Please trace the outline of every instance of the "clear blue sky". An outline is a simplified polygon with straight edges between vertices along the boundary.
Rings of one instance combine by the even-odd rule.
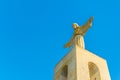
[[[83,24],[87,21],[90,16],[94,16],[93,27],[86,33],[85,38],[86,49],[106,59],[108,63],[109,69],[111,75],[111,79],[114,80],[120,80],[120,1],[118,0],[1,0],[0,3],[0,80],[53,80],[54,67],[59,60],[70,50],[68,49],[64,49],[63,46],[71,37],[73,33],[72,24],[73,22],[77,22],[77,23],[82,25]]]

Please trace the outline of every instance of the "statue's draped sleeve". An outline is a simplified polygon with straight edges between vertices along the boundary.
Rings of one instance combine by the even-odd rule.
[[[69,48],[73,45],[73,41],[75,37],[75,35],[73,35],[69,42],[64,45],[64,48],[69,47]]]
[[[82,34],[84,35],[92,25],[92,23],[93,17],[91,17],[81,28]]]

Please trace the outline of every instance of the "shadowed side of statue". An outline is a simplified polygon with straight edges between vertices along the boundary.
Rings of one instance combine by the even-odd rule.
[[[73,23],[73,25],[72,25],[74,29],[74,33],[72,37],[68,43],[64,45],[64,48],[68,47],[69,49],[73,44],[73,42],[76,36],[79,35],[83,37],[88,30],[92,25],[93,17],[91,17],[83,26],[79,26],[77,23]]]

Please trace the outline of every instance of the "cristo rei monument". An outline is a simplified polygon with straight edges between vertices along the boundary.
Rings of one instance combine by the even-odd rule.
[[[63,57],[61,61],[59,61],[59,63],[55,66],[54,73],[54,80],[111,80],[110,78],[109,71],[108,69],[106,60],[98,56],[93,53],[86,50],[85,47],[84,42],[84,38],[83,38],[88,29],[92,26],[92,22],[93,18],[92,16],[87,22],[87,23],[82,26],[80,26],[76,23],[73,24],[74,32],[73,36],[68,43],[64,45],[65,49],[67,46],[68,48],[72,47],[72,49],[68,52],[66,56]]]

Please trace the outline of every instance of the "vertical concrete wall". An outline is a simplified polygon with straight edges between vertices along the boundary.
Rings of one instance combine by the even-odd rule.
[[[63,76],[61,74],[62,70],[64,67],[65,66],[66,66],[67,64],[68,68],[67,80],[76,80],[76,60],[75,53],[75,49],[73,49],[65,56],[64,57],[57,65],[56,65],[54,73],[54,80],[63,80]],[[64,79],[65,79],[65,78],[64,77]]]
[[[91,62],[95,64],[98,68],[100,73],[100,78],[95,79],[98,80],[111,80],[110,77],[107,65],[106,60],[103,59],[88,51],[77,46],[75,46],[65,57],[64,55],[64,59],[63,57],[60,62],[56,65],[54,72],[54,80],[62,80],[61,72],[64,66],[66,65],[68,66],[68,70],[67,79],[65,80],[89,80],[94,80],[98,73],[96,73],[93,77],[92,75],[91,79],[90,78],[90,75],[88,63]]]
[[[91,62],[95,64],[98,68],[100,73],[100,77],[102,77],[99,79],[104,80],[111,80],[110,77],[107,64],[106,61],[107,60],[103,60],[105,59],[99,57],[92,53],[88,51],[78,47],[77,45],[76,48],[76,58],[77,62],[76,60],[77,64],[76,62],[77,66],[77,80],[93,80],[91,79],[90,79],[89,68],[88,67],[88,63]]]

